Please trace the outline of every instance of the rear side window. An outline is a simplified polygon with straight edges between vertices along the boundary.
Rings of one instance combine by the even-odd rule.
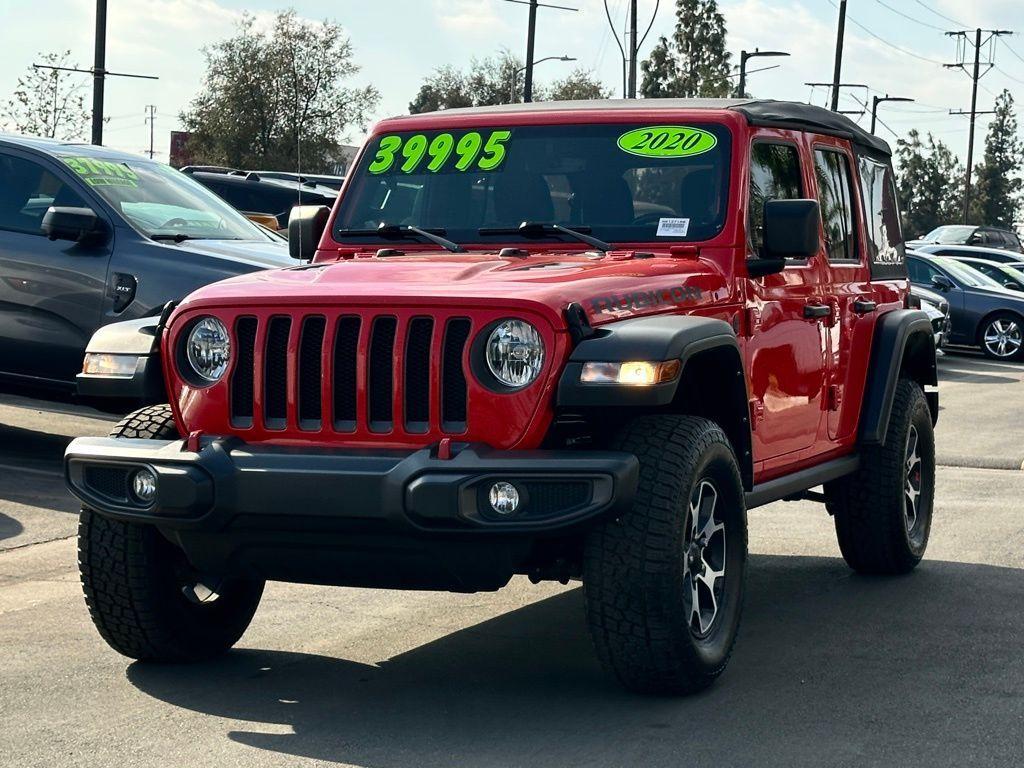
[[[827,258],[831,262],[854,261],[858,260],[854,225],[851,174],[848,160],[845,154],[831,150],[817,149],[815,153],[815,174],[818,186],[818,196],[824,228]]]
[[[779,199],[802,199],[803,189],[799,156],[796,145],[758,142],[752,146],[749,200],[749,236],[754,253],[760,253],[763,243],[764,203],[770,200]]]
[[[894,174],[890,164],[862,156],[859,160],[862,196],[864,202],[867,237],[867,250],[873,276],[902,276],[904,254],[903,249],[903,237]]]

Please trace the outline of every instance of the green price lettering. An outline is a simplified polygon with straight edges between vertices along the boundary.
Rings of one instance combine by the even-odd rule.
[[[381,174],[387,172],[394,165],[396,158],[396,153],[401,146],[402,142],[401,138],[397,136],[386,136],[381,139],[375,159],[370,165],[368,169],[371,174]]]
[[[425,135],[419,134],[409,138],[402,151],[405,161],[400,168],[403,173],[412,173],[417,167],[423,159],[428,147],[428,141]]]
[[[473,164],[480,152],[483,141],[481,135],[476,132],[470,132],[461,138],[456,147],[456,153],[459,158],[455,165],[456,169],[460,171],[466,171]]]
[[[448,160],[455,145],[454,137],[448,133],[444,133],[435,137],[431,143],[428,150],[431,159],[427,167],[430,172],[438,172]]]
[[[492,132],[484,148],[485,155],[479,160],[479,169],[486,171],[492,170],[500,165],[504,160],[506,153],[506,149],[504,145],[511,137],[511,131],[505,130]]]
[[[62,159],[65,164],[88,185],[96,187],[101,186],[115,186],[134,187],[138,185],[138,175],[130,168],[126,164],[86,157],[67,157]]]
[[[620,149],[634,155],[657,158],[679,158],[696,156],[707,152],[717,147],[717,136],[707,131],[689,126],[653,126],[632,130],[620,136],[617,143]]]

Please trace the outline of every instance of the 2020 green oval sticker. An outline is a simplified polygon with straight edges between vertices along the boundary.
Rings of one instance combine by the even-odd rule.
[[[658,158],[679,158],[696,156],[712,150],[717,144],[717,136],[707,131],[693,127],[681,126],[654,126],[635,129],[620,136],[617,143],[620,149],[633,155]]]

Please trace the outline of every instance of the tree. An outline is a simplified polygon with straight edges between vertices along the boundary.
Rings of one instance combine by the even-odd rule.
[[[563,79],[555,81],[550,87],[542,90],[542,100],[549,101],[567,101],[576,100],[607,99],[611,97],[611,90],[595,79],[592,73],[579,67]]]
[[[1020,194],[1024,186],[1020,176],[1024,159],[1024,147],[1018,136],[1018,125],[1015,113],[1013,95],[1005,89],[997,98],[995,104],[995,113],[987,132],[983,162],[975,167],[976,185],[969,211],[971,223],[996,226],[1012,229],[1021,202]]]
[[[726,48],[726,26],[724,17],[718,10],[716,0],[676,0],[676,27],[671,39],[661,37],[648,58],[641,65],[642,74],[641,95],[646,98],[687,97],[726,97],[732,92],[730,55]]]
[[[898,188],[903,210],[903,227],[908,239],[925,234],[938,226],[958,221],[962,211],[962,182],[964,171],[958,159],[946,145],[928,133],[927,144],[922,142],[919,132],[915,129],[909,132],[907,139],[898,139],[895,156],[898,164]]]
[[[301,20],[292,9],[277,14],[272,29],[266,33],[256,30],[253,16],[244,15],[234,36],[203,50],[207,66],[204,86],[180,118],[191,135],[187,148],[197,163],[226,165],[244,168],[279,168],[329,172],[351,124],[364,130],[369,114],[380,99],[375,87],[349,88],[343,83],[360,71],[351,44],[339,24],[329,21],[318,23]]]
[[[450,65],[435,69],[424,81],[409,107],[412,114],[462,107],[495,105],[521,102],[524,71],[522,61],[505,49],[495,56],[472,60],[468,72],[463,73]],[[611,93],[586,70],[577,69],[565,78],[554,83],[549,87],[535,82],[534,92],[536,101],[608,98]]]
[[[7,103],[2,117],[5,129],[22,134],[67,140],[84,139],[92,114],[86,110],[84,93],[86,81],[80,74],[54,69],[31,67],[18,81],[12,98]],[[53,52],[38,55],[41,63],[53,67],[77,68],[77,64],[70,61],[70,50],[59,53]]]

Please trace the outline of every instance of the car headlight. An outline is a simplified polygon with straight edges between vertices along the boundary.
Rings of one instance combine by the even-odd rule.
[[[213,383],[221,379],[227,370],[231,353],[231,343],[227,328],[221,321],[213,317],[206,317],[195,323],[190,330],[186,342],[186,359],[190,367],[203,382]]]
[[[517,389],[527,386],[539,376],[544,360],[544,346],[538,330],[531,324],[522,320],[508,319],[500,322],[489,335],[485,347],[486,362],[492,375],[504,386]]]

